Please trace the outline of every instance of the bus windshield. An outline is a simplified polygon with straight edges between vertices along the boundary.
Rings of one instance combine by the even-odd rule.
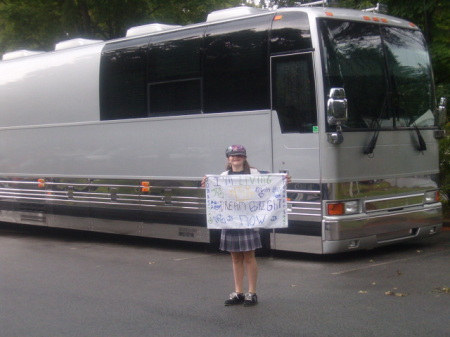
[[[431,67],[426,44],[420,31],[358,22],[323,19],[319,23],[323,56],[325,93],[329,92],[330,88],[345,88],[348,104],[348,121],[342,125],[346,130],[357,129],[388,129],[416,127],[426,128],[435,126],[434,105],[434,97]]]

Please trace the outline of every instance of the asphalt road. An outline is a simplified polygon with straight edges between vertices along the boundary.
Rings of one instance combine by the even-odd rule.
[[[450,231],[446,230],[440,235],[425,240],[369,251],[330,256],[319,256],[304,254],[278,254],[258,257],[260,272],[258,288],[259,304],[254,307],[224,307],[223,302],[233,287],[230,258],[227,254],[214,251],[205,251],[203,245],[183,244],[164,241],[25,227],[14,228],[0,223],[0,337],[27,336],[57,337],[72,336],[153,336],[176,337],[226,336],[249,337],[295,336],[318,337],[335,336],[450,337]]]

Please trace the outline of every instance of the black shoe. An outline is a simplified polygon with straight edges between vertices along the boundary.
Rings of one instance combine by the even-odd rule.
[[[225,301],[225,306],[237,305],[240,304],[244,303],[245,298],[243,293],[232,292],[229,297],[229,299]]]
[[[246,293],[245,296],[244,302],[244,306],[253,306],[257,304],[257,302],[258,302],[256,293]]]

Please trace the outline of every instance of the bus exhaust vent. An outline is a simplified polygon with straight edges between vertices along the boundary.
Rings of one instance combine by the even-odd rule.
[[[239,6],[241,7],[237,7],[220,10],[211,12],[207,17],[206,23],[207,22],[209,22],[229,19],[239,17],[260,14],[266,10],[264,10],[252,7],[244,6]]]
[[[35,55],[45,53],[44,51],[37,51],[23,50],[19,50],[17,51],[9,52],[4,54],[2,58],[3,61],[8,60],[10,60],[23,57]]]
[[[83,46],[99,43],[104,41],[102,40],[96,40],[79,38],[75,38],[75,39],[68,40],[60,42],[55,45],[55,51],[78,47]]]
[[[150,24],[133,27],[127,30],[126,37],[130,37],[135,36],[148,34],[163,31],[174,29],[182,27],[183,26],[177,25],[169,25],[165,24],[153,23],[154,24]]]

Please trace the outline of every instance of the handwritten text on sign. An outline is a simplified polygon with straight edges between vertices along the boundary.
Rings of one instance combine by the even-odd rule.
[[[264,174],[260,175],[209,175],[205,186],[206,190],[207,226],[212,229],[234,229],[257,228],[283,228],[288,226],[287,216],[286,185],[286,179],[284,174]]]

